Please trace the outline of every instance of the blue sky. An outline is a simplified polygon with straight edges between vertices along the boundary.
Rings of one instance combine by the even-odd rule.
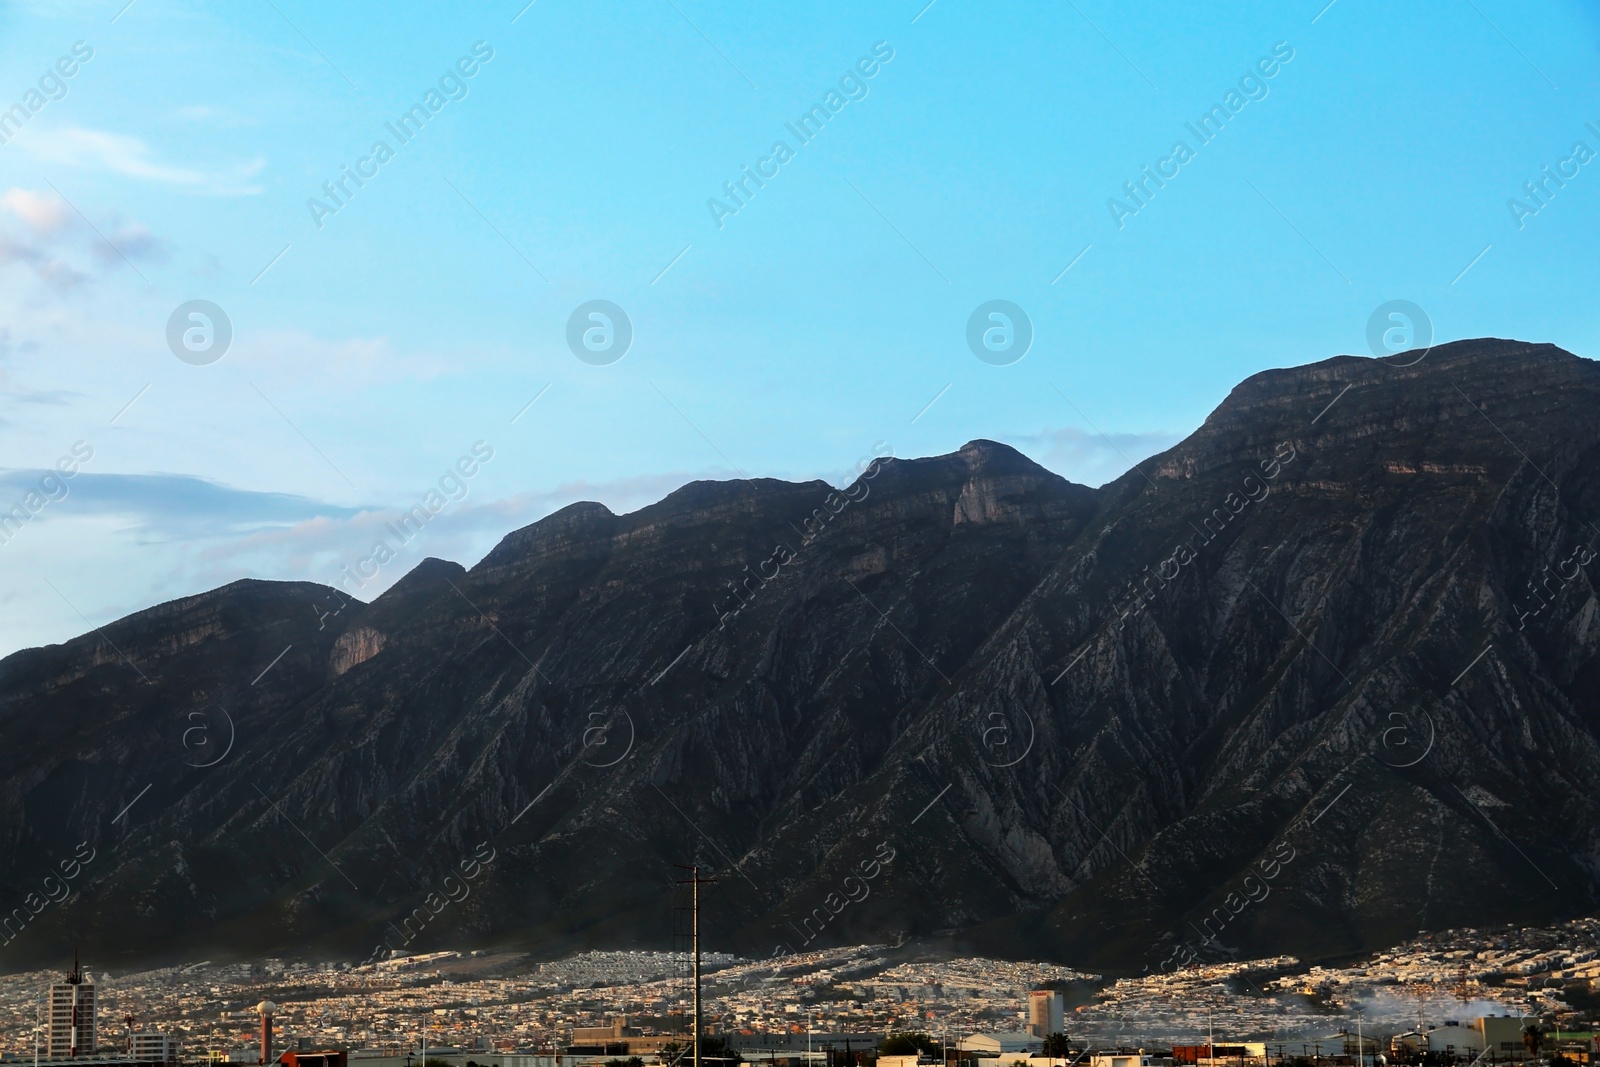
[[[1462,0],[1399,6],[1361,0],[1164,6],[1104,0],[1003,6],[948,0],[758,8],[683,0],[416,5],[53,0],[0,7],[0,212],[0,513],[21,505],[28,517],[0,545],[0,652],[60,640],[135,609],[246,576],[336,582],[396,517],[447,479],[444,509],[360,591],[369,598],[427,554],[473,563],[504,534],[578,498],[632,511],[690,479],[765,476],[838,482],[881,441],[903,457],[947,452],[978,436],[1007,441],[1068,478],[1098,485],[1193,430],[1236,382],[1257,370],[1368,350],[1373,309],[1400,298],[1424,308],[1436,340],[1492,334],[1552,342],[1593,358],[1600,195],[1600,129],[1600,5],[1575,1]],[[998,366],[968,349],[968,317],[991,299],[1020,306],[1034,333],[1024,358]],[[584,362],[567,347],[568,317],[592,299],[622,307],[634,336],[620,361]],[[233,336],[220,360],[187,362],[168,348],[168,318],[191,299],[221,307]],[[723,191],[750,167],[770,176],[739,203]],[[818,104],[828,120],[803,143],[789,127]],[[479,441],[494,454],[468,477],[449,474]],[[333,200],[322,189],[349,167],[371,175]],[[403,142],[389,127],[418,103],[427,121]],[[1534,201],[1523,190],[1548,169],[1570,175]],[[1190,128],[1216,106],[1226,118],[1206,141]],[[61,460],[77,472],[39,486]]]

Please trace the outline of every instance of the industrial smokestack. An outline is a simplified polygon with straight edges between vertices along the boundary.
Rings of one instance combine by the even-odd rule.
[[[256,1009],[261,1017],[260,1040],[261,1051],[259,1063],[264,1066],[273,1063],[272,1052],[273,1017],[278,1009],[277,1005],[270,1001],[263,1001],[257,1005]]]

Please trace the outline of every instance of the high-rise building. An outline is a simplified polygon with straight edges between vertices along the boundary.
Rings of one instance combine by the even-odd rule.
[[[1028,1019],[1028,1032],[1035,1037],[1043,1038],[1055,1033],[1062,1032],[1064,1024],[1064,998],[1062,992],[1051,990],[1034,990],[1029,992]]]
[[[75,953],[73,970],[64,981],[50,986],[47,1055],[49,1059],[66,1059],[93,1055],[97,1051],[96,1002],[96,987],[82,972]]]

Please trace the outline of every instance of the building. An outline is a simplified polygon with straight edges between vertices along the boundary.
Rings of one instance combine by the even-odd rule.
[[[1042,1040],[1026,1032],[997,1032],[972,1034],[959,1038],[957,1045],[958,1051],[979,1058],[995,1058],[1013,1053],[1028,1053],[1042,1050]]]
[[[128,1053],[132,1060],[143,1062],[176,1063],[178,1058],[176,1042],[167,1034],[155,1032],[133,1033],[129,1037]]]
[[[668,1044],[685,1045],[693,1039],[685,1035],[661,1035],[643,1036],[638,1029],[627,1026],[627,1016],[614,1016],[609,1027],[575,1027],[569,1052],[580,1053],[589,1052],[611,1056],[633,1056],[659,1052]]]
[[[270,1001],[262,1001],[255,1007],[260,1019],[260,1048],[258,1062],[263,1067],[273,1062],[273,1025],[278,1006]]]
[[[1551,1055],[1562,1055],[1576,1063],[1585,1065],[1595,1063],[1596,1053],[1600,1051],[1600,1038],[1594,1031],[1577,1031],[1553,1030],[1546,1033],[1541,1048],[1542,1052]]]
[[[729,1047],[741,1054],[747,1063],[795,1067],[801,1063],[820,1064],[831,1062],[829,1058],[842,1056],[848,1051],[851,1056],[874,1048],[882,1035],[855,1033],[809,1032],[796,1032],[743,1033],[735,1031],[725,1036]],[[682,1044],[691,1040],[686,1036],[673,1039]],[[886,1058],[880,1057],[878,1063],[882,1067]]]
[[[1451,1021],[1427,1033],[1429,1051],[1448,1051],[1449,1044],[1454,1044],[1457,1054],[1487,1050],[1493,1059],[1522,1061],[1535,1058],[1524,1042],[1524,1028],[1534,1024],[1540,1029],[1539,1054],[1540,1058],[1559,1054],[1580,1063],[1590,1063],[1600,1047],[1595,1041],[1595,1034],[1587,1031],[1561,1031],[1541,1024],[1534,1016],[1486,1015],[1460,1023]]]
[[[51,984],[49,994],[49,1018],[47,1034],[47,1058],[54,1060],[93,1056],[98,1050],[97,1034],[96,989],[94,983],[83,974],[75,956],[73,969],[62,983]]]
[[[1176,1063],[1204,1067],[1249,1067],[1256,1065],[1264,1066],[1266,1062],[1266,1044],[1258,1042],[1245,1042],[1213,1045],[1173,1045],[1172,1058]]]
[[[631,1033],[637,1033],[628,1029],[626,1016],[615,1016],[609,1025],[602,1027],[574,1027],[572,1042],[573,1046],[594,1046],[620,1042]]]
[[[1139,1053],[1094,1053],[1089,1058],[1089,1067],[1152,1067],[1165,1062],[1165,1058]]]
[[[1514,1058],[1518,1060],[1530,1056],[1523,1042],[1523,1027],[1530,1023],[1537,1023],[1536,1019],[1518,1016],[1487,1015],[1468,1021],[1468,1027],[1476,1030],[1481,1043],[1480,1048],[1488,1049],[1497,1059]]]
[[[937,1062],[930,1057],[919,1054],[907,1054],[903,1055],[879,1055],[876,1061],[877,1067],[925,1067],[925,1065],[932,1065]]]
[[[1427,1050],[1431,1052],[1460,1054],[1469,1053],[1475,1055],[1483,1050],[1483,1038],[1480,1031],[1470,1026],[1451,1020],[1426,1032]]]
[[[1034,990],[1029,993],[1028,1008],[1028,1033],[1042,1039],[1052,1034],[1062,1032],[1064,1027],[1064,997],[1061,992],[1052,990]]]
[[[348,1053],[343,1051],[297,1051],[284,1052],[276,1062],[285,1067],[348,1067]]]

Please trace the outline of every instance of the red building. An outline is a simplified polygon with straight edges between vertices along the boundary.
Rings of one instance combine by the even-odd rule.
[[[287,1051],[278,1058],[277,1063],[286,1067],[348,1067],[348,1054],[344,1051]]]

